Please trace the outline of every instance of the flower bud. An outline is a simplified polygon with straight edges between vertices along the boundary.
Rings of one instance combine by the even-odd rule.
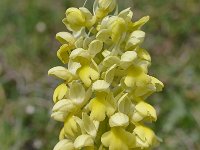
[[[116,6],[116,0],[99,0],[99,7],[103,9],[109,11],[107,12],[112,12]]]
[[[66,18],[67,22],[73,26],[74,25],[75,26],[79,26],[84,24],[85,22],[85,18],[81,11],[77,8],[70,8],[66,10]]]
[[[116,5],[116,0],[99,0],[98,4],[98,8],[96,12],[97,19],[98,18],[102,18],[107,15],[107,14],[111,12],[115,9]]]
[[[65,15],[66,13],[66,17],[67,18],[63,19],[63,22],[69,30],[74,31],[72,30],[78,31],[83,27],[90,27],[94,24],[96,20],[89,11],[89,10],[83,7],[79,8],[80,9],[76,8],[71,8],[67,9]]]

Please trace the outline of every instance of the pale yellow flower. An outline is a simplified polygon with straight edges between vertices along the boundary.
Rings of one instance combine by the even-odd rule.
[[[96,19],[95,19],[94,15],[93,17],[89,10],[83,7],[79,8],[80,9],[76,8],[70,8],[66,10],[66,17],[67,18],[63,19],[63,23],[65,24],[68,29],[68,30],[73,31],[73,30],[76,31],[80,30],[83,27],[90,27],[94,24]]]
[[[109,150],[130,150],[128,149],[136,147],[135,142],[135,135],[125,130],[124,128],[120,127],[115,127],[111,128],[111,130],[103,134],[101,140],[103,144],[105,147],[109,147]]]
[[[148,148],[154,145],[155,143],[156,145],[157,139],[158,141],[157,137],[156,137],[154,132],[149,128],[139,125],[140,126],[136,126],[135,130],[134,128],[134,133],[136,136],[136,147],[143,148]]]
[[[157,116],[155,108],[146,101],[149,96],[155,92],[161,92],[164,86],[162,82],[152,76],[148,75],[148,69],[151,64],[151,57],[147,50],[141,47],[145,37],[145,33],[141,28],[149,19],[148,15],[136,21],[132,21],[133,13],[130,8],[125,9],[118,13],[117,0],[95,0],[92,14],[86,7],[74,8],[68,8],[66,11],[66,17],[62,20],[70,32],[60,32],[56,35],[56,39],[62,44],[57,52],[58,57],[66,67],[58,66],[53,68],[48,71],[48,75],[56,76],[64,81],[56,88],[53,95],[54,104],[51,116],[56,120],[64,123],[59,135],[59,141],[54,148],[54,150],[78,150],[82,149],[87,150],[149,150],[156,146],[159,141],[154,132],[150,128],[143,126],[147,122],[157,121]]]
[[[102,94],[103,95],[99,95],[91,100],[89,104],[89,108],[91,111],[90,117],[95,120],[99,121],[103,121],[105,119],[106,115],[109,116],[111,116],[115,111],[115,105],[111,102],[113,101],[109,102],[111,98],[110,96],[106,96]]]
[[[97,9],[95,11],[97,18],[101,18],[100,19],[106,16],[106,15],[114,10],[116,6],[116,0],[98,0],[98,4],[96,4],[96,8],[93,9]]]
[[[85,86],[89,87],[92,83],[92,81],[94,81],[98,79],[99,77],[99,73],[97,72],[98,71],[92,68],[88,65],[85,65],[83,66],[78,70],[78,74],[80,78],[85,85]]]
[[[144,119],[147,119],[151,121],[156,121],[157,119],[156,111],[152,106],[147,103],[140,101],[142,102],[140,102],[135,106],[135,110],[132,117],[132,121],[134,122],[138,122]]]

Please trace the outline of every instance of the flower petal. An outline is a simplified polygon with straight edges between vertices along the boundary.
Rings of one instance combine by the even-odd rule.
[[[98,80],[93,83],[92,88],[94,91],[103,92],[108,92],[109,90],[109,85],[110,87],[109,83],[105,82],[107,81],[102,80]]]
[[[53,112],[51,115],[51,117],[55,120],[62,122],[64,122],[66,117],[68,114],[67,112],[63,112],[59,111],[57,112]]]
[[[103,121],[105,119],[106,115],[109,116],[111,116],[115,111],[116,110],[114,101],[112,96],[110,95],[112,94],[104,94],[100,93],[98,94],[97,92],[97,97],[94,98],[90,101],[89,106],[90,112],[91,110],[90,116],[92,120],[101,121]]]
[[[78,38],[75,43],[76,48],[82,48],[83,46],[84,37],[82,36]]]
[[[97,80],[99,77],[99,73],[97,71],[90,67],[90,66],[87,65],[82,67],[78,70],[78,74],[80,78],[87,88],[88,87],[91,85],[92,81],[93,80]]]
[[[81,48],[76,48],[78,49],[73,50],[70,55],[70,58],[75,60],[78,61],[80,61],[77,59],[81,58],[90,59],[91,57],[87,51]]]
[[[141,125],[137,126],[136,125],[136,129],[135,127],[134,132],[136,136],[136,141],[137,147],[144,148],[148,148],[152,146],[156,141],[156,137],[155,134],[151,129]]]
[[[88,9],[84,7],[80,7],[79,9],[83,14],[85,16],[86,20],[90,20],[92,18],[92,14],[91,13]]]
[[[83,134],[86,134],[86,132],[83,124],[83,120],[76,116],[73,116],[74,120],[77,124],[81,130],[82,135]]]
[[[94,144],[94,142],[91,136],[86,134],[84,135],[82,135],[78,136],[74,142],[74,146],[76,149],[80,149],[84,147],[91,146],[95,145]]]
[[[111,37],[113,42],[118,42],[121,36],[126,30],[127,29],[126,27],[126,23],[124,19],[120,17],[115,17],[114,15],[113,19],[114,20],[110,19],[111,21],[109,23],[108,27],[111,31]]]
[[[137,31],[133,31],[130,36],[130,38],[127,43],[125,48],[126,50],[136,46],[141,43],[143,42],[145,36],[145,32],[144,32],[140,30],[135,30]]]
[[[151,81],[153,84],[154,85],[155,85],[157,93],[158,92],[162,91],[162,90],[164,86],[164,84],[160,81],[154,77],[151,76]]]
[[[109,9],[109,12],[113,10],[116,4],[116,0],[100,0],[99,3],[99,7],[104,9],[105,10]]]
[[[110,127],[127,127],[129,124],[129,120],[128,116],[122,113],[118,112],[119,113],[116,113],[110,117],[109,122]]]
[[[80,24],[84,23],[85,19],[83,15],[79,9],[77,8],[72,7],[67,9],[65,15],[66,13],[66,16],[68,19],[70,23],[76,24]]]
[[[129,9],[131,8],[128,8],[120,12],[118,16],[126,20],[126,22],[131,21],[131,20],[133,16],[133,12]]]
[[[142,68],[134,66],[135,67],[131,67],[128,69],[128,73],[126,77],[125,78],[124,83],[125,83],[127,87],[133,88],[137,86],[143,87],[144,86],[145,86],[150,83],[151,79],[149,78],[151,77],[144,73],[144,71],[142,69]]]
[[[136,30],[141,28],[145,23],[149,21],[150,17],[148,16],[144,16],[146,17],[143,17],[137,21],[133,23],[132,28],[132,30]]]
[[[128,132],[124,129],[120,127],[113,127],[115,128],[111,128],[111,130],[103,134],[101,138],[102,143],[105,147],[109,147],[109,150],[129,150],[131,148],[135,148],[135,135]]]
[[[75,119],[72,115],[69,115],[65,120],[64,125],[64,129],[66,137],[68,137],[74,139],[76,136],[77,138],[77,135],[81,134],[81,130],[78,125]]]
[[[85,18],[86,19],[85,26],[89,27],[95,24],[96,21],[96,17],[93,17],[91,13],[88,9],[84,7],[80,7],[79,10],[81,10],[81,11]]]
[[[83,86],[79,83],[74,81],[74,83],[73,81],[70,87],[69,94],[70,99],[74,102],[74,103],[79,105],[82,104],[85,98],[85,90]]]
[[[89,108],[91,111],[90,116],[92,120],[101,121],[103,121],[104,120],[106,116],[106,112],[105,101],[104,99],[99,99],[95,98],[91,100],[89,104]]]
[[[100,52],[101,52],[101,51],[103,47],[103,42],[99,40],[95,40],[93,41],[89,44],[89,46],[88,51],[90,55],[94,56],[93,57]]]
[[[72,102],[72,101],[68,99],[65,99],[58,101],[54,106],[52,110],[53,110],[53,112],[59,111],[64,112],[72,112],[75,108],[76,107]]]
[[[137,51],[137,53],[139,58],[150,62],[151,61],[151,57],[147,51],[145,49],[139,48]]]
[[[56,38],[60,43],[64,44],[68,44],[68,43],[72,44],[76,41],[75,40],[72,34],[68,32],[60,32],[56,34]]]
[[[129,115],[133,112],[130,111],[134,111],[133,110],[132,106],[133,108],[132,104],[133,105],[129,98],[128,97],[128,93],[125,94],[119,99],[118,104],[118,108],[119,112],[123,113],[127,115]]]
[[[122,53],[120,65],[123,69],[127,69],[129,66],[133,64],[133,62],[137,57],[137,53],[134,51],[129,51],[125,52],[123,55]]]
[[[64,46],[63,44],[57,52],[57,56],[65,65],[69,60],[69,55],[70,51],[74,48],[74,46],[69,44],[64,44]]]
[[[117,65],[120,64],[120,59],[116,56],[110,56],[106,57],[103,61],[103,65],[110,68],[112,66],[115,64]]]
[[[59,135],[59,140],[61,140],[65,139],[65,137],[64,128],[62,128]]]
[[[90,118],[85,112],[84,114],[83,112],[82,117],[84,128],[86,130],[87,134],[92,135],[90,136],[95,137],[96,136],[97,130],[93,122]]]
[[[70,150],[75,150],[74,146],[72,142],[72,141],[66,139],[62,139],[64,140],[59,141],[56,145],[53,150],[67,150],[65,149]]]
[[[74,75],[76,75],[77,71],[81,66],[81,64],[76,62],[70,61],[68,63],[68,70]]]
[[[130,62],[134,61],[137,57],[137,53],[134,51],[126,51],[123,55],[122,53],[121,60],[121,61],[126,62]]]
[[[102,29],[97,33],[96,37],[97,39],[105,43],[111,42],[111,39],[109,38],[110,36],[110,31],[107,29]]]
[[[69,82],[73,79],[73,75],[65,68],[61,66],[57,66],[57,67],[52,68],[48,71],[48,75],[52,75],[67,81],[68,82]]]
[[[105,74],[105,81],[110,84],[112,83],[115,75],[115,71],[117,66],[116,64],[114,65],[107,70]]]
[[[141,101],[141,102],[138,103],[135,107],[135,112],[132,117],[132,120],[136,122],[140,121],[144,118],[148,118],[153,121],[156,121],[157,119],[156,110],[149,104]]]
[[[54,90],[53,99],[54,103],[55,103],[60,100],[63,99],[67,92],[68,92],[68,88],[66,84],[64,83],[62,84],[61,84]]]
[[[105,49],[102,53],[102,54],[104,57],[108,57],[111,53],[110,51],[106,50]]]

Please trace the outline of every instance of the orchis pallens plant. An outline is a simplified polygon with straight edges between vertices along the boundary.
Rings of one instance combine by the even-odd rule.
[[[123,150],[131,150],[150,149],[158,143],[158,139],[152,130],[144,124],[157,120],[156,109],[145,101],[149,96],[155,92],[161,91],[163,87],[163,83],[148,74],[148,68],[151,63],[151,58],[149,54],[145,49],[140,48],[145,36],[145,32],[140,29],[149,19],[148,15],[137,21],[132,21],[133,12],[128,8],[118,13],[118,8],[116,0],[95,0],[92,14],[86,7],[76,8],[70,8],[66,10],[66,17],[62,20],[70,32],[59,32],[55,37],[62,45],[57,52],[57,56],[65,65],[65,67],[59,66],[53,68],[49,70],[48,74],[55,76],[63,80],[63,83],[58,86],[55,90],[53,96],[54,105],[51,116],[56,120],[65,123],[60,133],[59,140],[54,150]]]

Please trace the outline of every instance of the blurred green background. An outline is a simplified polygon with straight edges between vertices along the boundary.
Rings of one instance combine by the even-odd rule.
[[[55,121],[50,118],[51,109],[53,105],[52,100],[52,96],[53,90],[59,82],[58,80],[48,77],[47,74],[48,69],[61,63],[56,57],[56,52],[59,46],[58,42],[54,39],[56,33],[60,31],[67,31],[61,21],[64,17],[65,10],[71,6],[75,6],[79,7],[83,5],[84,0],[0,0],[0,150],[51,150],[58,140],[58,135],[62,124]],[[155,76],[165,83],[165,88],[162,93],[154,94],[148,101],[157,107],[158,115],[158,121],[153,125],[156,132],[163,140],[158,150],[200,150],[200,40],[200,0],[139,0],[120,0],[120,8],[132,7],[134,12],[134,20],[146,15],[150,15],[151,19],[144,28],[147,34],[143,47],[149,50],[152,57],[153,62],[150,70],[150,74]],[[90,9],[93,0],[89,0],[87,5]]]

